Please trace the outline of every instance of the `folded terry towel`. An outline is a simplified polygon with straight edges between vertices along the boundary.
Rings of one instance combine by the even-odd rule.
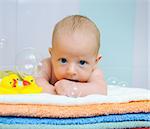
[[[75,124],[77,125],[58,125],[42,124],[0,124],[0,129],[121,129],[130,128],[134,128],[139,127],[137,128],[144,127],[148,127],[149,129],[150,125],[150,122],[148,121],[126,121],[124,122],[107,122],[103,123],[91,124],[85,124],[81,125]]]
[[[39,118],[23,117],[0,117],[0,124],[43,124],[60,125],[77,125],[90,124],[94,124],[108,122],[117,122],[134,121],[149,121],[150,123],[150,113],[139,113],[137,114],[126,114],[114,115],[98,116],[82,118],[51,118]]]
[[[149,127],[138,127],[136,128],[129,128],[132,129],[150,129]]]
[[[111,103],[121,103],[133,101],[146,100],[150,100],[150,90],[143,89],[139,88],[134,88],[124,87],[109,85],[108,88],[108,94],[107,96],[95,94],[96,95],[91,95],[83,97],[73,98],[64,96],[56,95],[52,95],[44,93],[40,94],[29,94],[21,95],[23,94],[13,95],[0,95],[0,103],[25,104],[46,104],[63,106],[80,105],[94,104]]]
[[[86,105],[68,106],[49,105],[39,104],[0,104],[0,116],[20,116],[39,117],[57,117],[61,118],[76,117],[98,116],[99,115],[118,114],[129,113],[148,112],[150,112],[150,101],[146,100],[148,101],[140,101],[124,103],[119,103],[93,104]]]
[[[60,96],[47,94],[27,95],[0,95],[0,115],[3,116],[20,116],[39,117],[58,117],[62,118],[75,117],[79,117],[96,116],[101,115],[116,114],[131,113],[146,112],[150,112],[150,91],[142,89],[136,88],[127,88],[115,86],[109,86],[108,89],[108,96],[98,95],[91,95],[84,97],[76,98],[72,98],[64,96]]]

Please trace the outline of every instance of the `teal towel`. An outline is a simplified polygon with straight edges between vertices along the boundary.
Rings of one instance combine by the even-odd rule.
[[[0,129],[119,129],[128,128],[145,127],[150,127],[150,122],[148,121],[128,121],[124,122],[111,122],[101,123],[93,124],[77,125],[56,125],[40,124],[34,124],[36,125],[28,124],[0,124]]]

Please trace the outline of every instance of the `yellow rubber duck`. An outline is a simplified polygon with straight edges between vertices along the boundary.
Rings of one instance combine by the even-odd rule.
[[[12,78],[10,79],[14,80],[14,87],[18,87],[18,84],[19,78],[16,74],[12,74],[8,76],[10,77],[8,78]]]
[[[18,81],[19,77],[15,74],[11,74],[11,75],[3,77],[0,83],[0,94],[17,94],[18,92],[18,88],[17,84],[18,86]]]
[[[34,80],[33,76],[26,76],[23,80],[23,86],[21,90],[20,91],[21,94],[28,94],[37,93],[41,93],[42,91],[42,87],[39,87],[35,82],[35,78]]]

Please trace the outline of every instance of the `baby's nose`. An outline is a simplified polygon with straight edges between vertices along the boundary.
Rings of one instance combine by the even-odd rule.
[[[71,64],[68,66],[67,73],[67,74],[72,76],[75,75],[76,75],[76,68],[75,64]]]

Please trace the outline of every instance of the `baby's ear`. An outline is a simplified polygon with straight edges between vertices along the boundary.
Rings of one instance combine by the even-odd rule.
[[[98,55],[96,59],[96,64],[99,62],[102,57],[101,55]]]
[[[49,48],[48,50],[50,55],[52,55],[52,48]]]
[[[102,57],[101,55],[97,55],[97,57],[95,61],[95,66],[94,64],[93,71],[97,66],[98,61],[99,62]]]

